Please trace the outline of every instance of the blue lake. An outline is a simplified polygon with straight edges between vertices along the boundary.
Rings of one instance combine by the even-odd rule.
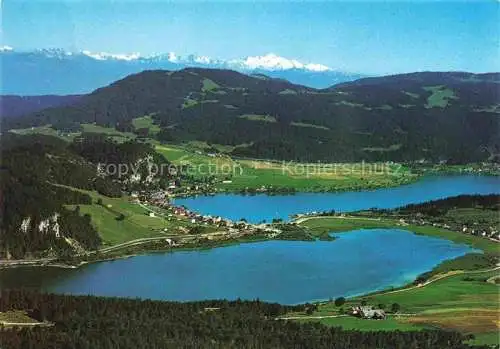
[[[241,244],[207,250],[182,251],[144,255],[125,259],[90,264],[78,269],[28,268],[9,269],[0,271],[0,287],[30,286],[40,288],[50,292],[107,296],[134,297],[182,301],[222,298],[260,299],[288,304],[327,299],[333,297],[358,295],[395,286],[400,286],[412,281],[420,274],[431,269],[441,262],[475,251],[468,246],[456,244],[451,241],[414,234],[405,230],[391,229],[374,229],[332,234],[338,238],[334,241],[303,242],[299,241],[271,241]]]
[[[492,176],[433,176],[426,177],[415,183],[398,187],[366,191],[334,193],[298,193],[294,195],[282,195],[276,196],[256,195],[223,194],[212,196],[200,196],[175,199],[175,204],[184,205],[190,209],[202,214],[225,217],[235,221],[244,218],[249,222],[258,223],[264,220],[270,221],[274,218],[280,218],[287,220],[294,214],[316,211],[324,211],[333,209],[339,212],[347,212],[372,208],[393,208],[413,203],[418,203],[464,194],[487,194],[500,193],[500,177]]]

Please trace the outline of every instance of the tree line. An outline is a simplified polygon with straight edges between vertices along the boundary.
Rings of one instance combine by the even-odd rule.
[[[317,323],[276,320],[277,316],[293,311],[306,311],[306,305],[288,306],[258,301],[241,301],[214,300],[182,303],[132,299],[44,294],[25,290],[2,291],[0,299],[0,311],[17,310],[26,310],[29,316],[39,321],[47,321],[54,326],[18,329],[0,328],[0,341],[5,349],[35,348],[39,349],[50,348],[120,349],[210,348],[236,348],[255,349],[259,348],[288,349],[352,348],[360,349],[386,348],[417,349],[464,349],[472,347],[462,342],[467,338],[456,332],[435,330],[427,330],[403,332],[399,331],[378,331],[368,332],[330,327]]]

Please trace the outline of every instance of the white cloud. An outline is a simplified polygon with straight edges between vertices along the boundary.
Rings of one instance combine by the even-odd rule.
[[[13,48],[11,46],[5,45],[3,46],[1,46],[0,49],[1,52],[8,51],[13,51]]]

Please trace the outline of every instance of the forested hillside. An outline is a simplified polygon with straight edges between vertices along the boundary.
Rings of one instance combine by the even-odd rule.
[[[17,258],[43,256],[58,256],[77,251],[82,248],[88,250],[97,248],[100,243],[99,235],[92,225],[90,216],[80,214],[78,207],[72,211],[64,205],[91,204],[91,196],[75,189],[94,190],[106,196],[121,196],[123,191],[139,190],[168,184],[169,173],[159,173],[152,176],[148,172],[148,162],[168,164],[166,160],[155,152],[150,145],[132,142],[117,144],[103,137],[85,135],[71,143],[53,137],[38,135],[28,136],[8,135],[2,136],[1,181],[2,205],[0,221],[0,258]],[[134,165],[137,170],[137,177],[130,173],[125,176],[98,171],[97,164],[116,164],[119,163]]]
[[[434,330],[425,330],[408,332],[392,331],[365,332],[359,331],[344,331],[339,328],[328,327],[317,323],[301,323],[274,319],[289,311],[304,311],[307,307],[303,305],[290,307],[256,301],[208,301],[189,303],[161,302],[156,301],[38,294],[21,291],[3,291],[0,298],[0,312],[25,309],[33,319],[54,325],[21,329],[0,329],[0,340],[3,349],[35,348],[39,349],[50,348],[102,349],[111,348],[131,349],[204,348],[225,348],[322,349],[350,349],[396,348],[415,349],[464,349],[472,347],[462,343],[465,338],[457,332]]]
[[[500,195],[494,194],[489,195],[463,195],[416,204],[412,204],[393,210],[394,211],[403,214],[419,213],[423,215],[438,216],[445,214],[450,210],[454,209],[471,208],[475,208],[484,210],[488,210],[496,212],[500,211]],[[382,211],[390,211],[388,210],[379,210]]]
[[[249,76],[232,71],[188,68],[180,71],[147,71],[130,76],[85,96],[75,105],[44,110],[5,122],[5,128],[21,128],[49,124],[60,130],[78,130],[80,123],[92,123],[147,135],[163,141],[176,142],[196,140],[234,146],[233,155],[250,157],[314,161],[318,160],[329,161],[412,161],[424,159],[435,162],[443,160],[458,163],[498,159],[499,147],[499,117],[500,109],[499,92],[500,74],[440,73],[419,73],[364,79],[319,90],[260,75]],[[148,130],[135,128],[134,119],[149,115],[161,131],[148,134]]]

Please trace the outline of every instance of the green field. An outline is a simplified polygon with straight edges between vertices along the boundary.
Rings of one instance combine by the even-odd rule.
[[[48,125],[42,126],[23,129],[18,129],[10,130],[10,132],[22,135],[36,134],[40,134],[52,136],[68,141],[72,141],[75,137],[80,136],[82,132],[89,133],[93,133],[106,135],[112,139],[117,142],[125,142],[136,138],[135,134],[127,132],[122,132],[118,131],[114,128],[110,128],[101,126],[94,124],[81,124],[81,132],[65,132],[53,129]]]
[[[305,217],[296,221],[314,231],[322,232],[320,231],[337,232],[347,232],[353,230],[360,229],[383,228],[389,228],[397,226],[397,222],[390,220],[384,220],[373,218],[344,217],[340,216],[330,217],[332,216],[326,216],[322,217],[310,217],[312,218]]]
[[[181,107],[183,109],[185,109],[198,105],[199,102],[197,100],[186,98],[188,99],[185,99]]]
[[[258,189],[264,187],[280,187],[292,188],[298,191],[331,191],[354,190],[366,188],[376,188],[400,185],[413,181],[418,177],[410,173],[408,169],[398,165],[351,163],[327,164],[313,164],[259,160],[248,160],[234,159],[224,153],[232,150],[233,147],[212,145],[219,153],[216,157],[208,155],[207,145],[197,144],[182,145],[156,145],[157,151],[176,164],[191,165],[200,176],[213,174],[218,179],[217,188],[224,191],[238,191],[248,189]],[[231,180],[223,184],[222,180]]]
[[[386,320],[375,320],[361,319],[350,316],[318,319],[311,318],[307,319],[308,315],[302,314],[303,319],[296,321],[317,321],[330,326],[338,326],[347,329],[356,329],[364,331],[385,330],[401,330],[405,331],[418,330],[424,328],[440,328],[459,331],[465,334],[473,334],[477,337],[471,343],[480,344],[498,344],[498,336],[494,337],[493,333],[497,333],[499,326],[498,314],[499,300],[498,296],[499,286],[485,281],[490,277],[498,274],[498,270],[488,272],[471,272],[452,275],[436,281],[423,287],[418,287],[348,299],[346,303],[341,306],[337,306],[332,302],[319,304],[318,309],[311,316],[335,316],[355,305],[359,305],[362,301],[377,307],[381,306],[389,309],[394,302],[400,305],[400,315],[389,313]],[[300,314],[289,314],[295,316]]]
[[[298,93],[294,90],[290,89],[286,89],[281,91],[278,93],[281,95],[295,95]]]
[[[440,85],[438,86],[434,86],[424,87],[425,90],[433,93],[428,97],[427,101],[426,108],[431,108],[435,107],[444,108],[448,105],[450,99],[455,99],[459,98],[454,94],[454,91],[445,87],[445,86]]]
[[[90,133],[102,134],[106,135],[112,139],[117,142],[124,142],[135,139],[136,135],[132,133],[128,132],[122,132],[118,131],[114,128],[106,127],[94,124],[81,124],[83,132]]]
[[[144,116],[142,117],[136,118],[132,120],[132,124],[136,130],[141,129],[148,129],[149,135],[155,135],[159,133],[161,129],[160,129],[159,125],[155,124],[154,125],[154,121],[151,116]]]
[[[308,123],[300,122],[292,122],[290,123],[292,126],[301,127],[315,128],[318,129],[329,130],[331,129],[325,126],[317,125]]]
[[[384,320],[367,320],[349,316],[344,317],[328,318],[320,319],[319,322],[326,325],[336,327],[341,327],[347,330],[376,331],[392,331],[396,330],[405,331],[415,331],[427,327],[424,326],[407,322],[400,317],[397,319],[391,317]],[[318,320],[310,319],[312,320],[299,320],[301,321],[314,322]]]
[[[402,144],[394,144],[387,147],[367,147],[363,148],[363,151],[374,152],[390,152],[399,150],[401,148]]]
[[[206,78],[204,78],[203,81],[202,92],[207,92],[216,90],[220,88],[220,86],[216,83],[210,79]]]
[[[54,129],[49,126],[51,125],[47,125],[43,126],[21,129],[15,129],[8,131],[16,134],[23,135],[39,134],[56,137],[60,138],[67,141],[72,141],[75,137],[80,135],[80,132],[70,133],[63,133]]]
[[[274,116],[268,115],[249,114],[246,114],[238,116],[240,118],[249,120],[254,121],[258,121],[269,122],[273,123],[277,122],[276,118]]]
[[[192,225],[187,221],[169,217],[167,212],[157,207],[147,207],[155,212],[155,217],[149,217],[149,210],[136,203],[133,203],[129,197],[113,198],[106,197],[94,192],[79,190],[90,195],[93,199],[92,205],[79,205],[81,214],[90,214],[92,219],[93,224],[103,240],[103,247],[117,244],[140,238],[156,237],[164,235],[169,236],[181,233],[180,227],[189,227]],[[102,204],[97,204],[98,199],[102,200]],[[121,215],[125,217],[121,220],[117,219]],[[74,208],[74,205],[68,205],[69,208]]]

